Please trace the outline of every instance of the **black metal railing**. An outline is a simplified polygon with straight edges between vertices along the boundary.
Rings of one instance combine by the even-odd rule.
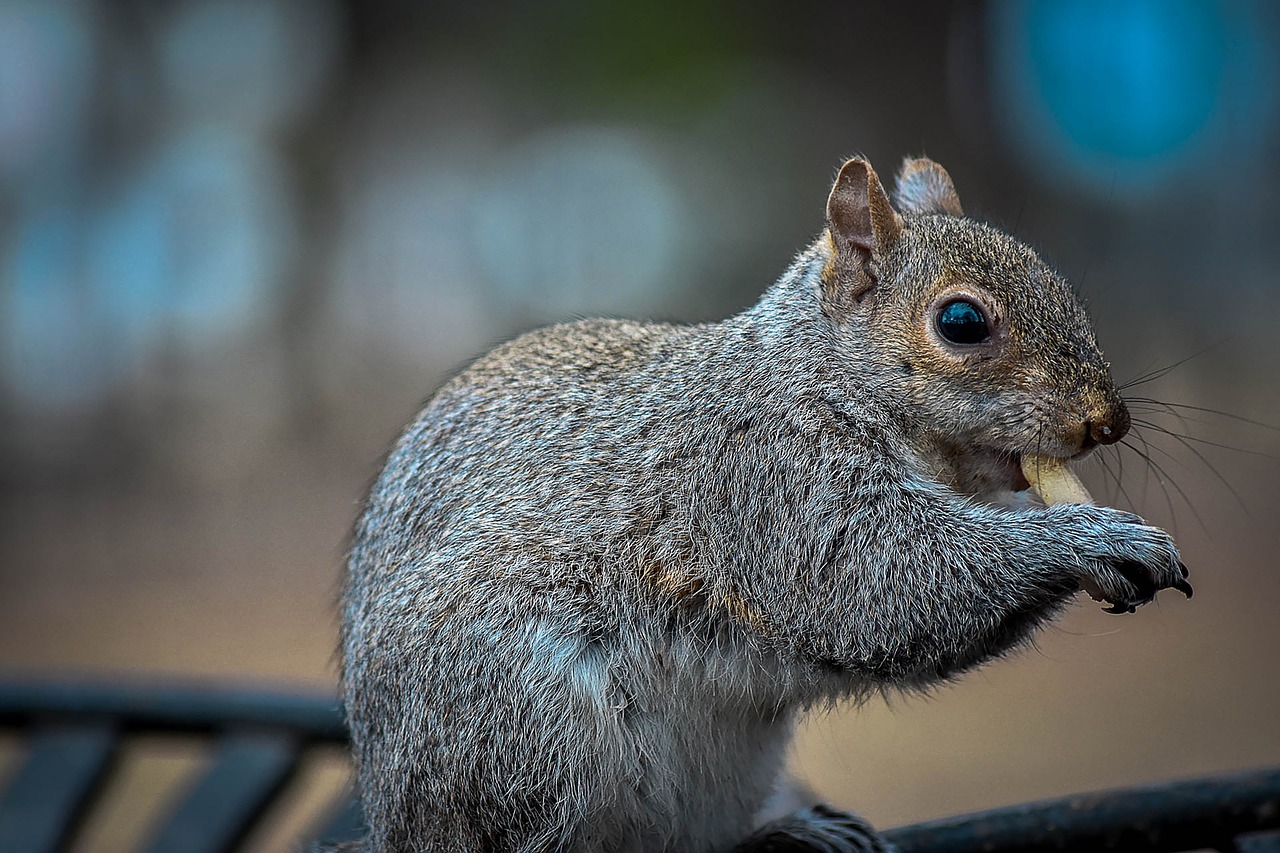
[[[1262,770],[1077,795],[1013,806],[895,829],[886,833],[902,852],[977,853],[984,850],[1005,853],[1085,853],[1089,851],[1147,851],[1151,853],[1178,853],[1195,850],[1211,850],[1227,853],[1280,852],[1280,768]]]
[[[139,838],[134,848],[162,853],[212,853],[236,849],[294,780],[300,763],[310,750],[346,746],[348,737],[340,709],[332,697],[215,688],[77,683],[0,683],[0,733],[17,734],[22,754],[0,796],[0,853],[57,851],[73,842],[111,781],[117,758],[132,738],[169,735],[196,739],[210,747],[198,770],[187,779],[159,820]],[[1053,799],[895,829],[886,833],[903,853],[951,853],[1109,850],[1160,853],[1208,849],[1230,853],[1280,852],[1280,768]],[[360,837],[361,818],[354,800],[348,792],[329,805],[301,841],[339,842]]]
[[[115,761],[132,737],[164,735],[197,739],[211,747],[198,770],[185,780],[159,822],[133,847],[157,853],[211,853],[236,849],[294,778],[303,757],[318,746],[346,746],[348,737],[340,709],[333,698],[199,687],[161,687],[68,683],[0,683],[0,731],[16,732],[23,743],[23,756],[0,797],[0,853],[39,853],[63,849],[74,840],[110,782]],[[335,802],[309,834],[315,839],[346,840],[359,836],[359,812],[349,794]]]

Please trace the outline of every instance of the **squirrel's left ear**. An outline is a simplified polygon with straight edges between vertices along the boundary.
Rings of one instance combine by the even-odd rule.
[[[834,250],[834,271],[841,294],[857,302],[878,280],[878,261],[897,243],[903,228],[902,219],[893,209],[876,173],[866,159],[859,157],[844,162],[827,202],[827,219]]]
[[[927,158],[906,158],[897,176],[894,198],[898,209],[906,213],[921,215],[940,214],[963,216],[963,210],[949,173],[939,164]]]

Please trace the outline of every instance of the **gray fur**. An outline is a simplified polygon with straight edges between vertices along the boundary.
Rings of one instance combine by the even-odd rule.
[[[1166,534],[1123,512],[1094,506],[1042,506],[1014,498],[992,473],[992,452],[1078,451],[1076,423],[1092,408],[1118,400],[1087,319],[1067,285],[1026,248],[998,231],[963,218],[905,213],[896,242],[867,260],[877,283],[858,303],[842,298],[828,233],[803,252],[756,306],[721,323],[687,326],[592,320],[541,329],[498,347],[440,389],[393,449],[356,529],[344,602],[343,681],[373,851],[710,851],[731,849],[757,829],[759,811],[775,789],[796,716],[812,705],[891,688],[924,689],[1022,644],[1089,577],[1115,602],[1138,604],[1150,596],[1117,570],[1137,563],[1159,589],[1180,583],[1176,549]],[[1004,355],[960,372],[932,368],[915,335],[922,303],[942,280],[974,280],[999,301],[1013,332]],[[855,839],[829,849],[878,849]]]

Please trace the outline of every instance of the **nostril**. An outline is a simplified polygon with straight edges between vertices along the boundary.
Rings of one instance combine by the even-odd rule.
[[[1081,446],[1081,450],[1090,450],[1099,443],[1098,438],[1098,428],[1094,421],[1085,421],[1083,435]]]
[[[1105,422],[1091,422],[1089,426],[1088,434],[1094,443],[1108,445],[1118,442],[1123,436],[1123,431]]]

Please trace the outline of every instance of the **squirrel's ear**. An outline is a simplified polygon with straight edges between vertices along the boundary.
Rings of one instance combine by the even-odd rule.
[[[944,214],[963,217],[963,210],[949,174],[941,165],[927,158],[906,158],[897,177],[894,198],[898,208],[904,212],[914,214]]]
[[[860,157],[844,162],[827,202],[827,218],[835,253],[834,262],[835,275],[850,289],[845,295],[857,300],[874,285],[877,278],[876,265],[868,262],[878,260],[896,244],[903,226],[901,218],[893,209],[877,175],[867,160]]]

